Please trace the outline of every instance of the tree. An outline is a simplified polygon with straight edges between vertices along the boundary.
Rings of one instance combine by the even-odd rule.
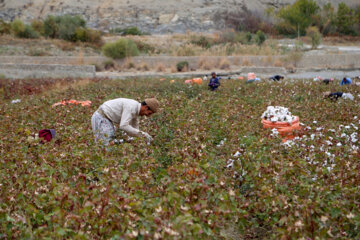
[[[339,3],[338,7],[336,23],[338,32],[346,35],[350,34],[353,35],[356,33],[355,28],[355,24],[357,20],[355,15],[354,10],[350,9],[345,3]]]
[[[337,32],[336,31],[336,18],[335,9],[332,5],[331,3],[328,3],[323,6],[323,7],[320,14],[321,14],[321,22],[319,27],[320,32],[324,35],[326,35]]]
[[[322,37],[320,31],[319,33],[319,29],[316,27],[315,26],[307,28],[306,33],[307,31],[307,36],[311,38],[312,45],[312,49],[315,49],[320,45]]]
[[[314,23],[314,18],[319,11],[319,7],[314,0],[297,0],[294,4],[283,8],[278,12],[278,17],[284,21],[280,25],[286,26],[286,31],[291,31],[292,34],[298,33],[298,35],[305,35],[306,31],[306,27],[307,28]]]

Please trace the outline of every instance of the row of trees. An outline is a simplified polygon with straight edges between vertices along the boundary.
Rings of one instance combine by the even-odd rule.
[[[78,16],[62,15],[64,16],[49,16],[43,21],[38,20],[34,20],[31,24],[27,24],[23,23],[20,19],[16,19],[9,23],[0,20],[0,34],[11,34],[17,37],[24,38],[37,38],[41,36],[52,38],[61,39],[74,42],[80,41],[83,42],[88,42],[97,44],[101,43],[101,32],[94,30],[86,28],[86,21],[82,17]]]
[[[265,14],[254,11],[229,11],[222,14],[227,25],[234,28],[239,31],[255,33],[260,30],[268,34],[275,35],[280,34],[290,36],[302,36],[306,34],[306,30],[310,27],[315,27],[324,35],[360,35],[360,2],[358,7],[354,8],[351,8],[343,2],[334,7],[330,2],[322,6],[318,5],[314,0],[298,0],[293,4],[282,8],[278,10],[272,7],[267,9]]]
[[[330,3],[328,3],[321,8],[314,0],[297,0],[294,4],[283,8],[276,12],[272,9],[268,9],[268,14],[276,18],[276,27],[280,34],[291,35],[306,35],[306,29],[312,26],[316,26],[324,36],[325,35],[341,34],[346,35],[358,35],[360,30],[360,4],[356,9],[352,9],[344,3],[338,4],[337,9]]]

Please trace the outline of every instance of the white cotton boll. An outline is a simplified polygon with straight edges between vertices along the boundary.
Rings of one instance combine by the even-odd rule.
[[[355,132],[351,134],[350,139],[351,137],[351,142],[354,143],[358,142],[357,136],[357,132],[356,134]]]
[[[317,121],[313,121],[314,124],[317,124]]]
[[[288,148],[289,147],[295,146],[294,145],[295,143],[291,140],[289,140],[284,143],[283,144],[284,146]]]
[[[320,131],[324,129],[321,127],[318,128],[316,128],[316,131]]]
[[[238,150],[233,156],[234,157],[239,157],[241,154]]]
[[[345,129],[350,129],[352,127],[348,126],[345,126]]]
[[[12,100],[11,103],[14,104],[21,102],[21,99],[14,99],[16,100]]]
[[[278,136],[279,134],[278,130],[275,128],[274,128],[271,130],[272,132],[271,136]]]
[[[327,140],[326,143],[329,145],[333,145],[332,142]]]
[[[337,132],[333,129],[329,129],[329,131],[334,133]]]
[[[311,140],[314,140],[315,136],[315,134],[311,134],[310,138],[311,136]]]
[[[351,127],[352,125],[354,129],[358,130],[358,127],[352,123],[351,122]]]
[[[234,164],[234,160],[230,159],[229,160],[227,164],[229,164],[225,167],[228,168],[232,168]]]
[[[336,146],[341,147],[342,145],[340,142],[339,143],[338,142]]]
[[[357,115],[356,117],[355,115],[354,120],[358,119]]]
[[[341,138],[347,137],[347,134],[343,133],[341,134]]]

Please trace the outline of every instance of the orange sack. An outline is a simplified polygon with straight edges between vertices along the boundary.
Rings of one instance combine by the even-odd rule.
[[[56,103],[51,106],[54,107],[60,105],[65,105],[63,106],[70,104],[85,106],[90,106],[92,102],[88,100],[84,101],[79,101],[75,100],[71,99],[73,100],[66,100],[59,102]]]
[[[195,84],[201,85],[202,83],[202,79],[200,78],[196,78],[192,79],[192,82]]]
[[[298,116],[295,116],[295,120],[293,120],[291,125],[287,122],[272,122],[268,120],[262,119],[263,129],[270,128],[272,129],[275,128],[283,138],[283,142],[285,142],[294,138],[295,136],[292,134],[294,130],[300,130],[301,128],[299,118]]]

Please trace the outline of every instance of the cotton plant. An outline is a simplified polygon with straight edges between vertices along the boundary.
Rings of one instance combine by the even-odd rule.
[[[272,122],[288,122],[290,125],[295,119],[295,117],[291,115],[293,114],[287,108],[279,106],[268,106],[266,111],[262,114],[261,118],[268,120]]]

